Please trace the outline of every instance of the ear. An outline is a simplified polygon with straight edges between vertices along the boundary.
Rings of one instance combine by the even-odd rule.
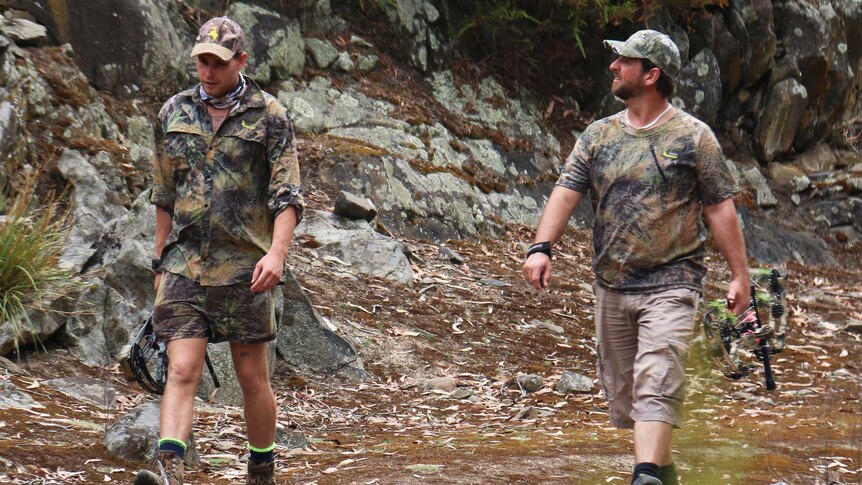
[[[657,84],[659,77],[660,79],[661,71],[657,68],[653,68],[644,74],[645,76],[644,81],[646,85],[653,85]]]
[[[245,51],[238,56],[239,68],[241,69],[244,67],[248,57],[248,55]]]

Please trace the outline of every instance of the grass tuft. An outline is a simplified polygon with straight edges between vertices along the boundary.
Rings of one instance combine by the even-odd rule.
[[[29,311],[46,309],[42,303],[62,298],[73,284],[70,273],[57,265],[71,226],[69,214],[61,209],[53,200],[41,207],[33,207],[35,200],[30,186],[11,199],[5,193],[0,193],[0,260],[0,327],[10,325],[15,339],[15,347],[24,340],[25,332],[29,332],[37,343],[38,339]]]

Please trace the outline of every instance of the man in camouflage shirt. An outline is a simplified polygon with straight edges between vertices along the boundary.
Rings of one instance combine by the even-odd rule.
[[[202,25],[191,54],[195,58],[199,84],[170,98],[160,111],[156,134],[154,184],[150,201],[156,205],[156,258],[153,265],[157,294],[153,312],[154,331],[167,345],[169,372],[161,407],[158,457],[159,475],[144,470],[137,475],[135,484],[182,484],[183,458],[192,423],[194,397],[201,374],[208,342],[229,342],[234,366],[242,390],[250,454],[247,484],[274,484],[274,463],[276,404],[269,380],[267,343],[276,337],[273,288],[279,283],[294,228],[302,216],[303,202],[299,187],[299,170],[292,124],[282,104],[240,73],[246,61],[245,36],[240,26],[228,18],[215,18]]]
[[[632,484],[677,484],[671,449],[672,429],[681,425],[686,362],[695,327],[695,312],[703,290],[705,245],[710,234],[730,266],[731,278],[726,298],[738,314],[748,305],[747,258],[732,196],[738,190],[710,127],[668,103],[681,62],[677,47],[666,35],[650,30],[635,32],[627,41],[605,41],[618,57],[609,67],[614,76],[612,92],[628,106],[626,110],[591,124],[578,140],[565,165],[543,213],[523,269],[526,279],[540,291],[549,285],[551,274],[551,247],[560,239],[577,204],[589,191],[595,214],[593,234],[599,381],[610,405],[610,420],[616,427],[632,429],[636,464]]]

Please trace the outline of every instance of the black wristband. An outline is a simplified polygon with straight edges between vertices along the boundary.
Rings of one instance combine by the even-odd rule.
[[[552,258],[551,241],[545,241],[543,242],[535,243],[529,247],[526,256],[528,257],[535,253],[542,253],[546,254],[550,258]]]

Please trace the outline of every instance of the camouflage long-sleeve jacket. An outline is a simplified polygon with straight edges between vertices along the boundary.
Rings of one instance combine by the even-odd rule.
[[[155,132],[154,183],[150,201],[172,213],[173,225],[162,253],[161,269],[188,277],[205,286],[219,286],[251,281],[254,267],[270,248],[275,217],[289,206],[294,206],[299,220],[304,204],[300,189],[299,167],[296,150],[294,129],[284,107],[273,97],[249,80],[249,87],[243,97],[214,134],[205,103],[201,102],[198,85],[174,96],[161,108]]]
[[[703,206],[714,205],[731,197],[738,190],[735,179],[726,164],[717,140],[708,126],[687,113],[679,111],[668,121],[652,129],[634,130],[626,126],[622,113],[592,123],[579,139],[564,166],[557,184],[585,194],[590,192],[595,215],[593,234],[594,255],[593,264],[598,284],[605,288],[631,293],[645,293],[674,288],[689,288],[703,292],[705,244],[709,234],[703,219]]]

